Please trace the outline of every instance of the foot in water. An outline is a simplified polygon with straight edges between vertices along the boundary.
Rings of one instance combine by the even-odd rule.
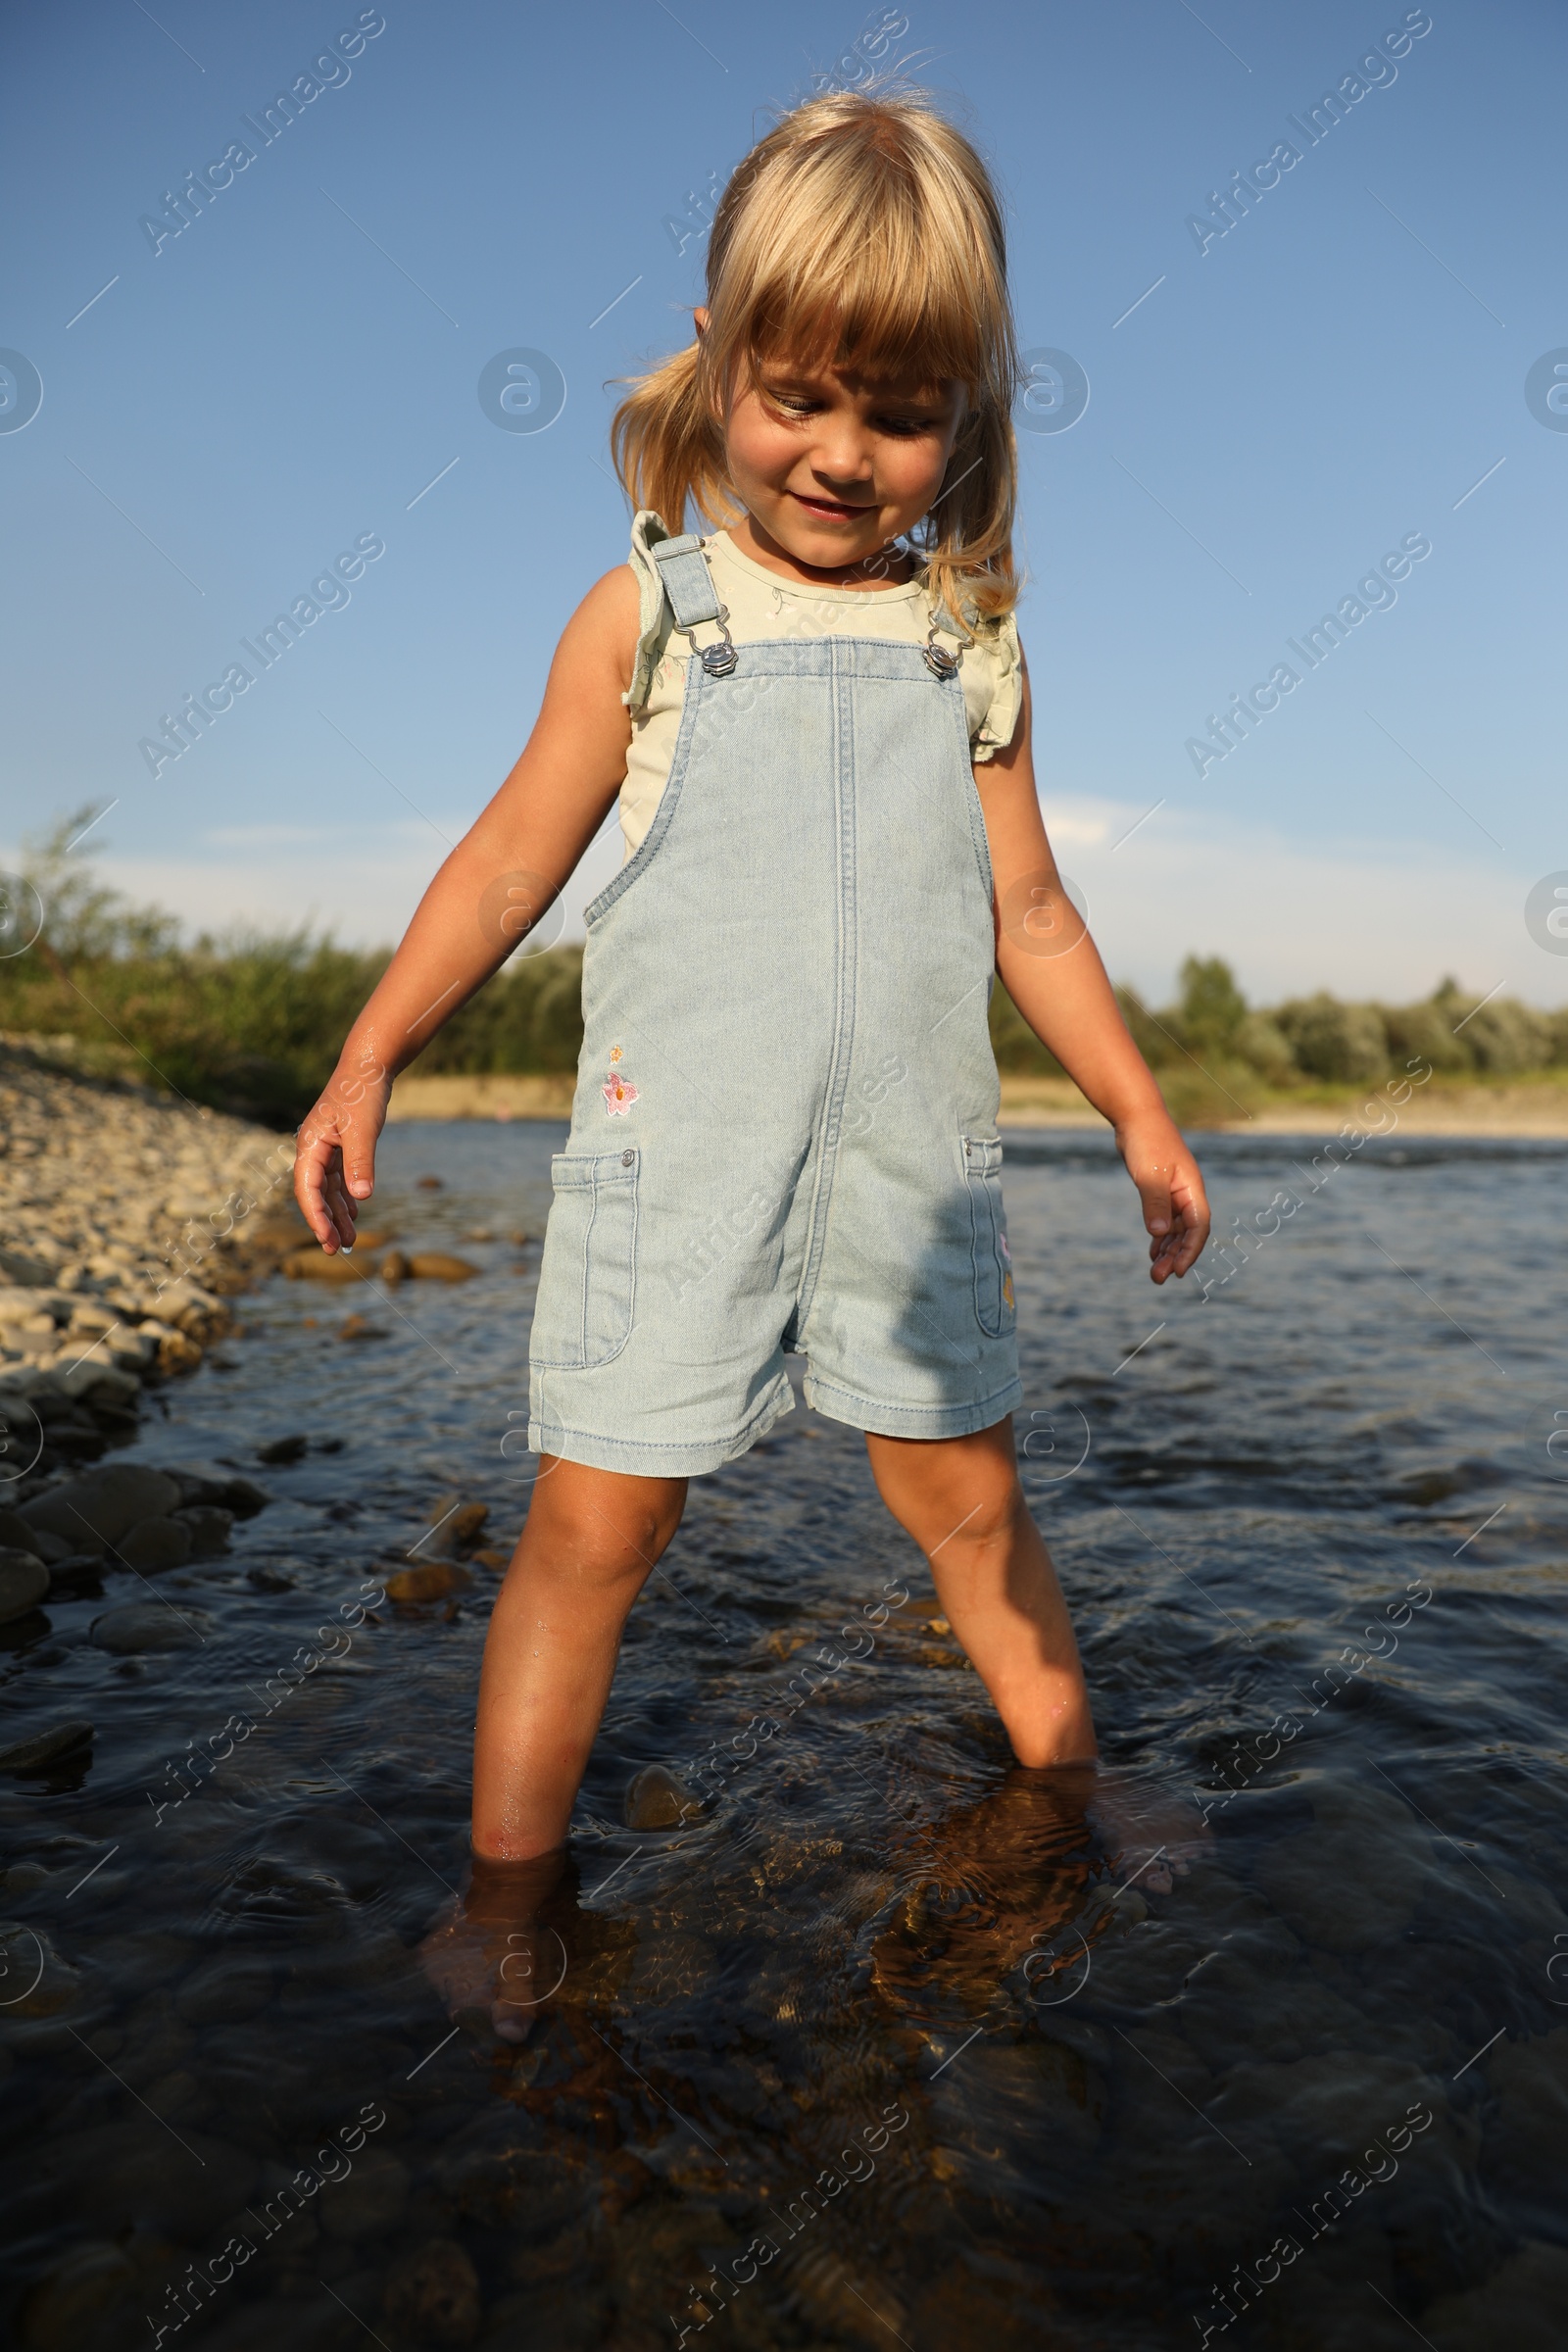
[[[1177,1879],[1186,1876],[1194,1862],[1213,1851],[1214,1839],[1192,1801],[1151,1779],[1103,1766],[1096,1768],[1094,1785],[1087,1803],[1088,1816],[1104,1846],[1117,1879],[1125,1886],[1134,1885],[1146,1894],[1169,1894]]]
[[[537,1916],[565,1875],[568,1854],[564,1847],[522,1862],[501,1862],[474,1855],[467,1883],[418,1947],[419,1961],[447,2010],[457,2023],[487,2027],[502,2040],[518,2043],[527,2039],[546,2003],[564,1978],[567,1962],[562,1935]]]

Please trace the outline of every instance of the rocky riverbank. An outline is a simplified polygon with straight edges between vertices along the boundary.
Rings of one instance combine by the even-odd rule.
[[[148,1391],[195,1369],[232,1327],[231,1296],[306,1237],[289,1200],[290,1139],[134,1087],[74,1077],[28,1054],[0,1054],[0,1624],[30,1613],[56,1583],[115,1552],[118,1563],[146,1572],[221,1547],[231,1513],[261,1507],[263,1491],[220,1465],[164,1473],[129,1464],[91,1469],[111,1447],[134,1435]]]

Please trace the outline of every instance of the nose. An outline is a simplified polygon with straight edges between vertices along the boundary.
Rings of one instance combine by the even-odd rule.
[[[825,418],[810,455],[811,467],[820,480],[840,493],[868,485],[873,478],[872,455],[868,438],[856,420],[843,417]]]

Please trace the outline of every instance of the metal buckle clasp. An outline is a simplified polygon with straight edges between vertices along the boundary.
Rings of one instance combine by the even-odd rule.
[[[710,677],[723,677],[734,671],[738,662],[738,652],[730,637],[728,627],[729,612],[727,606],[719,605],[714,620],[722,633],[719,641],[704,647],[698,647],[694,629],[677,627],[679,633],[686,637],[691,649]]]

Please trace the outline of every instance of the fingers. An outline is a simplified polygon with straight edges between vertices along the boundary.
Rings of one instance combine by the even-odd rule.
[[[328,1255],[343,1248],[353,1248],[357,1209],[344,1190],[342,1152],[335,1120],[312,1116],[298,1135],[294,1176],[295,1197],[314,1237]]]
[[[1171,1189],[1163,1171],[1156,1170],[1137,1179],[1145,1224],[1156,1245],[1170,1233],[1172,1225]]]
[[[1176,1170],[1170,1190],[1171,1217],[1169,1231],[1151,1245],[1151,1278],[1159,1285],[1174,1275],[1181,1278],[1196,1262],[1210,1235],[1210,1214],[1201,1179],[1194,1162]]]

